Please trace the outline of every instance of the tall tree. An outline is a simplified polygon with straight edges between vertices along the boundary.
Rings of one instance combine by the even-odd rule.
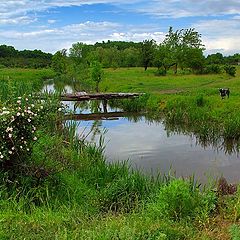
[[[185,55],[189,52],[188,49],[198,49],[202,51],[204,50],[204,45],[203,45],[201,40],[201,36],[194,28],[184,29],[173,31],[173,27],[170,27],[165,39],[163,43],[168,50],[171,54],[168,56],[170,57],[169,61],[173,63],[170,64],[175,65],[175,73],[177,73],[177,69],[179,65],[185,65],[184,61],[187,57],[191,57],[192,56],[187,56]]]
[[[66,74],[67,72],[67,51],[68,50],[64,49],[60,51],[58,51],[53,55],[52,60],[52,67],[57,74],[59,75]]]
[[[146,71],[150,63],[153,61],[154,57],[154,50],[156,46],[156,41],[152,39],[153,40],[145,40],[142,42],[141,49],[141,53],[142,61],[145,71]]]
[[[91,63],[91,76],[92,80],[96,83],[96,92],[99,92],[99,84],[102,80],[103,76],[103,72],[101,63],[97,61],[95,61]]]

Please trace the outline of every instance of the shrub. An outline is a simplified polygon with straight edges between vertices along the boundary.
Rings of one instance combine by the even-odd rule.
[[[217,74],[221,73],[222,70],[220,65],[214,64],[210,64],[212,65],[207,65],[204,70],[204,73],[209,74]]]
[[[180,220],[184,218],[201,218],[202,216],[205,218],[207,217],[211,210],[213,210],[215,206],[215,201],[216,199],[215,194],[210,192],[206,193],[201,193],[198,187],[193,187],[192,182],[186,181],[179,179],[177,179],[170,182],[169,184],[162,187],[156,197],[156,201],[150,204],[149,207],[151,214],[157,217],[165,217],[169,219],[175,220]]]
[[[0,130],[1,134],[0,139],[0,147],[1,145],[0,154],[0,161],[3,168],[7,169],[12,167],[16,165],[20,161],[24,161],[25,156],[31,152],[33,142],[37,140],[37,138],[35,134],[36,130],[35,123],[35,119],[37,115],[34,104],[28,104],[28,98],[23,98],[19,97],[16,103],[7,107],[3,107],[0,111]]]
[[[236,71],[236,67],[228,65],[227,64],[224,68],[225,72],[229,75],[235,77]]]
[[[198,95],[196,98],[196,104],[199,108],[200,107],[204,106],[204,102],[205,103],[203,95]]]
[[[25,175],[32,176],[32,172],[36,170],[35,167],[28,163],[28,160],[31,155],[33,145],[37,139],[36,133],[37,127],[39,124],[43,125],[50,124],[49,119],[50,121],[49,115],[54,112],[54,107],[47,102],[41,101],[32,101],[30,94],[29,96],[19,97],[16,99],[14,103],[6,105],[5,107],[0,108],[0,164],[2,172],[7,172],[13,180],[16,176]],[[61,108],[55,110],[55,112],[63,109]],[[45,112],[49,109],[49,113]]]

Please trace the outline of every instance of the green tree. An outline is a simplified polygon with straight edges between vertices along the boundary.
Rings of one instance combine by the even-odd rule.
[[[179,65],[184,66],[186,58],[191,58],[191,56],[187,54],[189,49],[199,49],[203,51],[204,50],[203,45],[201,39],[201,35],[196,31],[192,28],[188,29],[183,29],[175,31],[174,32],[172,27],[170,27],[165,39],[163,42],[168,52],[171,53],[168,57],[168,61],[170,65],[175,66],[175,73],[176,75],[177,71]]]
[[[152,61],[153,61],[154,57],[154,50],[156,46],[156,44],[155,40],[151,39],[153,40],[144,40],[141,45],[141,52],[142,62],[145,70],[145,72]]]
[[[64,50],[58,51],[53,55],[52,60],[52,67],[57,74],[59,75],[66,74],[67,72],[67,53],[66,55],[67,50],[66,49],[62,49]]]
[[[91,78],[96,84],[96,92],[99,92],[99,83],[102,81],[103,77],[103,71],[101,63],[97,61],[95,61],[91,63]]]

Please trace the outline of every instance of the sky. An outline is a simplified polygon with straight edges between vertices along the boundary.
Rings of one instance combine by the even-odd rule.
[[[209,54],[220,52],[224,55],[231,55],[235,53],[240,53],[240,0],[0,0],[0,45],[4,44],[13,46],[19,50],[28,49],[32,50],[37,49],[47,52],[53,53],[64,48],[69,49],[73,43],[80,42],[91,44],[108,40],[115,41],[129,41],[140,42],[147,39],[154,39],[159,43],[163,40],[171,25],[174,30],[190,28],[193,28],[201,34],[201,38],[206,49],[204,54]]]

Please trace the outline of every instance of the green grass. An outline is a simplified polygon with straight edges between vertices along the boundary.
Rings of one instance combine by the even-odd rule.
[[[239,139],[240,135],[240,111],[236,110],[240,108],[240,83],[240,68],[237,68],[237,73],[236,77],[231,77],[225,74],[199,75],[191,75],[193,74],[184,75],[180,74],[176,75],[170,73],[166,76],[155,76],[156,69],[150,69],[146,71],[140,68],[131,68],[127,69],[106,69],[104,81],[101,83],[100,90],[112,92],[137,92],[148,93],[149,99],[144,98],[134,101],[132,100],[118,105],[127,110],[139,110],[139,108],[146,111],[155,113],[155,117],[164,115],[165,121],[169,124],[181,125],[184,128],[188,128],[189,132],[193,132],[202,138],[207,139],[212,139],[222,137],[228,139]],[[222,100],[219,94],[218,88],[230,88],[230,98]]]
[[[51,107],[55,102],[49,100],[48,105],[49,112],[45,112],[43,120],[38,125],[38,141],[34,144],[32,154],[26,159],[26,163],[32,163],[33,169],[26,173],[21,173],[13,179],[9,179],[7,172],[0,171],[0,239],[128,239],[138,240],[153,239],[194,239],[198,240],[209,239],[239,239],[240,199],[240,190],[233,196],[221,196],[213,186],[200,187],[193,179],[188,180],[176,179],[171,176],[163,176],[156,179],[145,176],[140,172],[131,170],[126,163],[108,164],[103,154],[103,149],[76,138],[74,126],[63,128],[54,122],[60,117]],[[105,69],[105,79],[101,84],[100,88],[108,91],[125,92],[145,92],[149,94],[133,102],[124,101],[123,106],[130,109],[152,111],[157,116],[164,113],[166,124],[175,123],[175,128],[179,125],[185,126],[187,130],[203,135],[207,139],[220,137],[214,133],[220,129],[223,136],[237,138],[239,134],[240,116],[237,110],[239,106],[239,75],[235,78],[231,78],[226,75],[169,75],[165,77],[158,77],[154,75],[155,69],[150,69],[145,72],[139,68],[126,69]],[[50,70],[0,69],[0,87],[8,89],[7,94],[1,96],[1,107],[8,100],[21,94],[39,90],[44,83],[43,79],[51,78],[53,74]],[[232,93],[229,99],[221,100],[218,94],[217,87],[230,87]]]

